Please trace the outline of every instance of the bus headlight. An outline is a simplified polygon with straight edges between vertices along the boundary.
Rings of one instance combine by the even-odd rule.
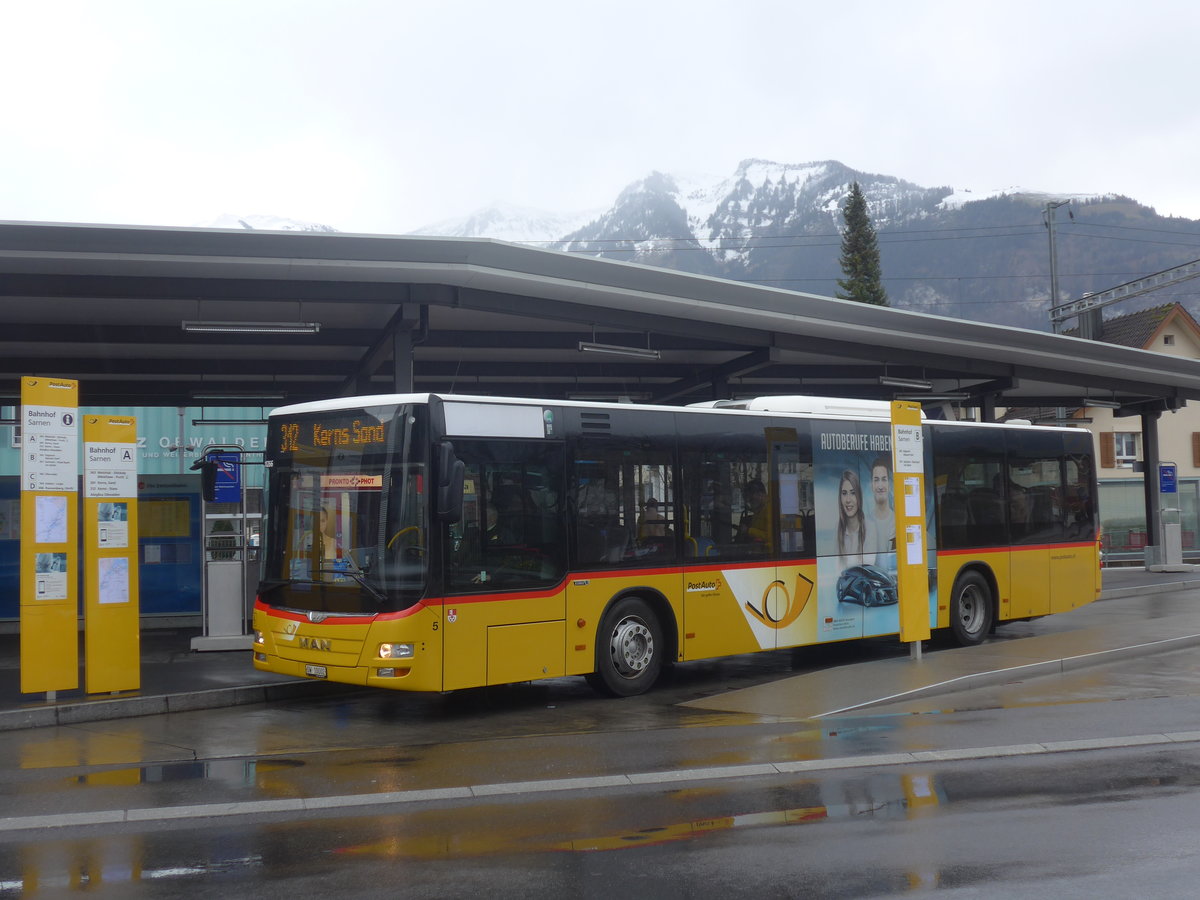
[[[265,638],[264,633],[260,630],[254,630],[254,644],[260,645],[265,643]]]
[[[412,658],[414,655],[414,644],[410,643],[384,643],[379,646],[378,657],[386,659],[399,659]]]

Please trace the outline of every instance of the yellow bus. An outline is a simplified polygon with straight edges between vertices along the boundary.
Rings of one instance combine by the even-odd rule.
[[[254,611],[254,665],[268,672],[402,690],[439,691],[582,674],[600,692],[626,697],[649,689],[666,663],[899,633],[889,403],[786,396],[678,407],[412,394],[340,399],[283,407],[269,417],[263,574]],[[1092,435],[1081,429],[924,421],[929,623],[964,644],[980,643],[999,624],[1072,609],[1094,600],[1100,592],[1099,542]]]

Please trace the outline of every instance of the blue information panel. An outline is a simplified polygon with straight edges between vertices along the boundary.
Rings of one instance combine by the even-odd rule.
[[[1161,464],[1159,467],[1159,487],[1160,493],[1170,493],[1172,494],[1177,492],[1177,468],[1175,464]]]
[[[215,452],[208,454],[208,458],[216,463],[214,502],[223,503],[241,503],[242,489],[240,454],[236,453],[227,453]]]

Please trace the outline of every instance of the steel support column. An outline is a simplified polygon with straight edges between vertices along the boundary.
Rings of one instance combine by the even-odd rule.
[[[1143,452],[1143,483],[1148,546],[1161,547],[1162,533],[1159,508],[1158,471],[1160,462],[1157,426],[1161,411],[1142,411],[1141,417]]]
[[[413,323],[408,320],[399,323],[393,331],[393,374],[394,392],[399,393],[412,393],[414,388],[413,359]]]

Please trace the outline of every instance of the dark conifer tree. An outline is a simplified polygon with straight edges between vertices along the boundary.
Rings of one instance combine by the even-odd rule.
[[[843,209],[845,227],[842,235],[841,250],[841,268],[845,277],[838,280],[838,298],[884,306],[888,305],[887,295],[882,285],[880,258],[875,231],[867,211],[867,205],[859,184],[854,181]]]

